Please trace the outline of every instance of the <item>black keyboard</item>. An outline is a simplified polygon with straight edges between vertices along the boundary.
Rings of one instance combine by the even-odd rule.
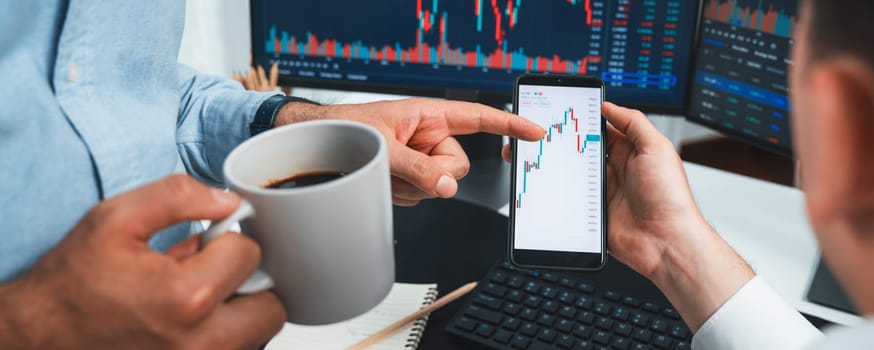
[[[450,333],[496,349],[614,349],[618,350],[645,349],[690,349],[692,335],[673,308],[597,287],[571,274],[519,270],[504,261],[494,266],[467,299],[465,304],[450,322],[446,329]]]

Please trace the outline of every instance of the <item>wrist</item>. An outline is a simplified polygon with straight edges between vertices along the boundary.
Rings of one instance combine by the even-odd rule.
[[[756,275],[749,266],[704,220],[700,219],[700,224],[693,226],[698,228],[695,233],[685,235],[678,241],[667,244],[663,253],[660,267],[649,277],[668,298],[681,315],[688,326],[694,332],[730,298]]]
[[[274,127],[277,127],[289,124],[312,120],[327,119],[330,114],[328,111],[333,107],[300,101],[295,101],[283,105],[277,113],[275,118]]]

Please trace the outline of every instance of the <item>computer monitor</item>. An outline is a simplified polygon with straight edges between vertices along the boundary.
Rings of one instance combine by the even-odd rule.
[[[643,108],[649,112],[682,113],[684,109],[691,55],[699,12],[697,0],[558,0],[553,1],[515,0],[379,0],[363,1],[341,0],[305,1],[251,0],[254,63],[267,66],[278,62],[281,84],[296,86],[374,91],[413,95],[471,98],[485,102],[506,103],[511,101],[512,85],[516,75],[527,72],[596,75],[607,81],[607,99],[623,104]]]
[[[705,0],[694,74],[689,103],[688,119],[741,139],[768,150],[785,155],[791,155],[788,88],[787,75],[790,63],[789,54],[797,24],[797,0]]]

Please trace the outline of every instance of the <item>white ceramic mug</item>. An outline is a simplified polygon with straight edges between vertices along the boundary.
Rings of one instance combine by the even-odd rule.
[[[300,123],[271,130],[251,138],[233,150],[224,163],[224,176],[231,190],[239,194],[243,200],[237,211],[226,219],[213,224],[204,236],[204,243],[226,232],[230,225],[241,219],[242,231],[258,242],[262,250],[261,268],[239,289],[238,293],[250,293],[272,288],[284,304],[289,322],[310,325],[334,323],[365,313],[384,299],[394,283],[394,264],[390,176],[386,141],[376,129],[361,123],[336,120],[325,120]],[[348,174],[337,179],[315,185],[286,189],[265,189],[265,185],[294,175],[321,171],[340,171]]]

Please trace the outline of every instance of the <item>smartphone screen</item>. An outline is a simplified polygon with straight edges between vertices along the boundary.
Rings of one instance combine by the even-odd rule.
[[[602,84],[597,79],[574,77],[523,77],[518,80],[515,105],[518,114],[542,126],[547,132],[543,138],[534,142],[518,141],[514,142],[513,195],[511,203],[512,245],[511,260],[522,266],[591,269],[601,267],[606,260],[604,210],[604,124],[600,112],[603,95]]]

